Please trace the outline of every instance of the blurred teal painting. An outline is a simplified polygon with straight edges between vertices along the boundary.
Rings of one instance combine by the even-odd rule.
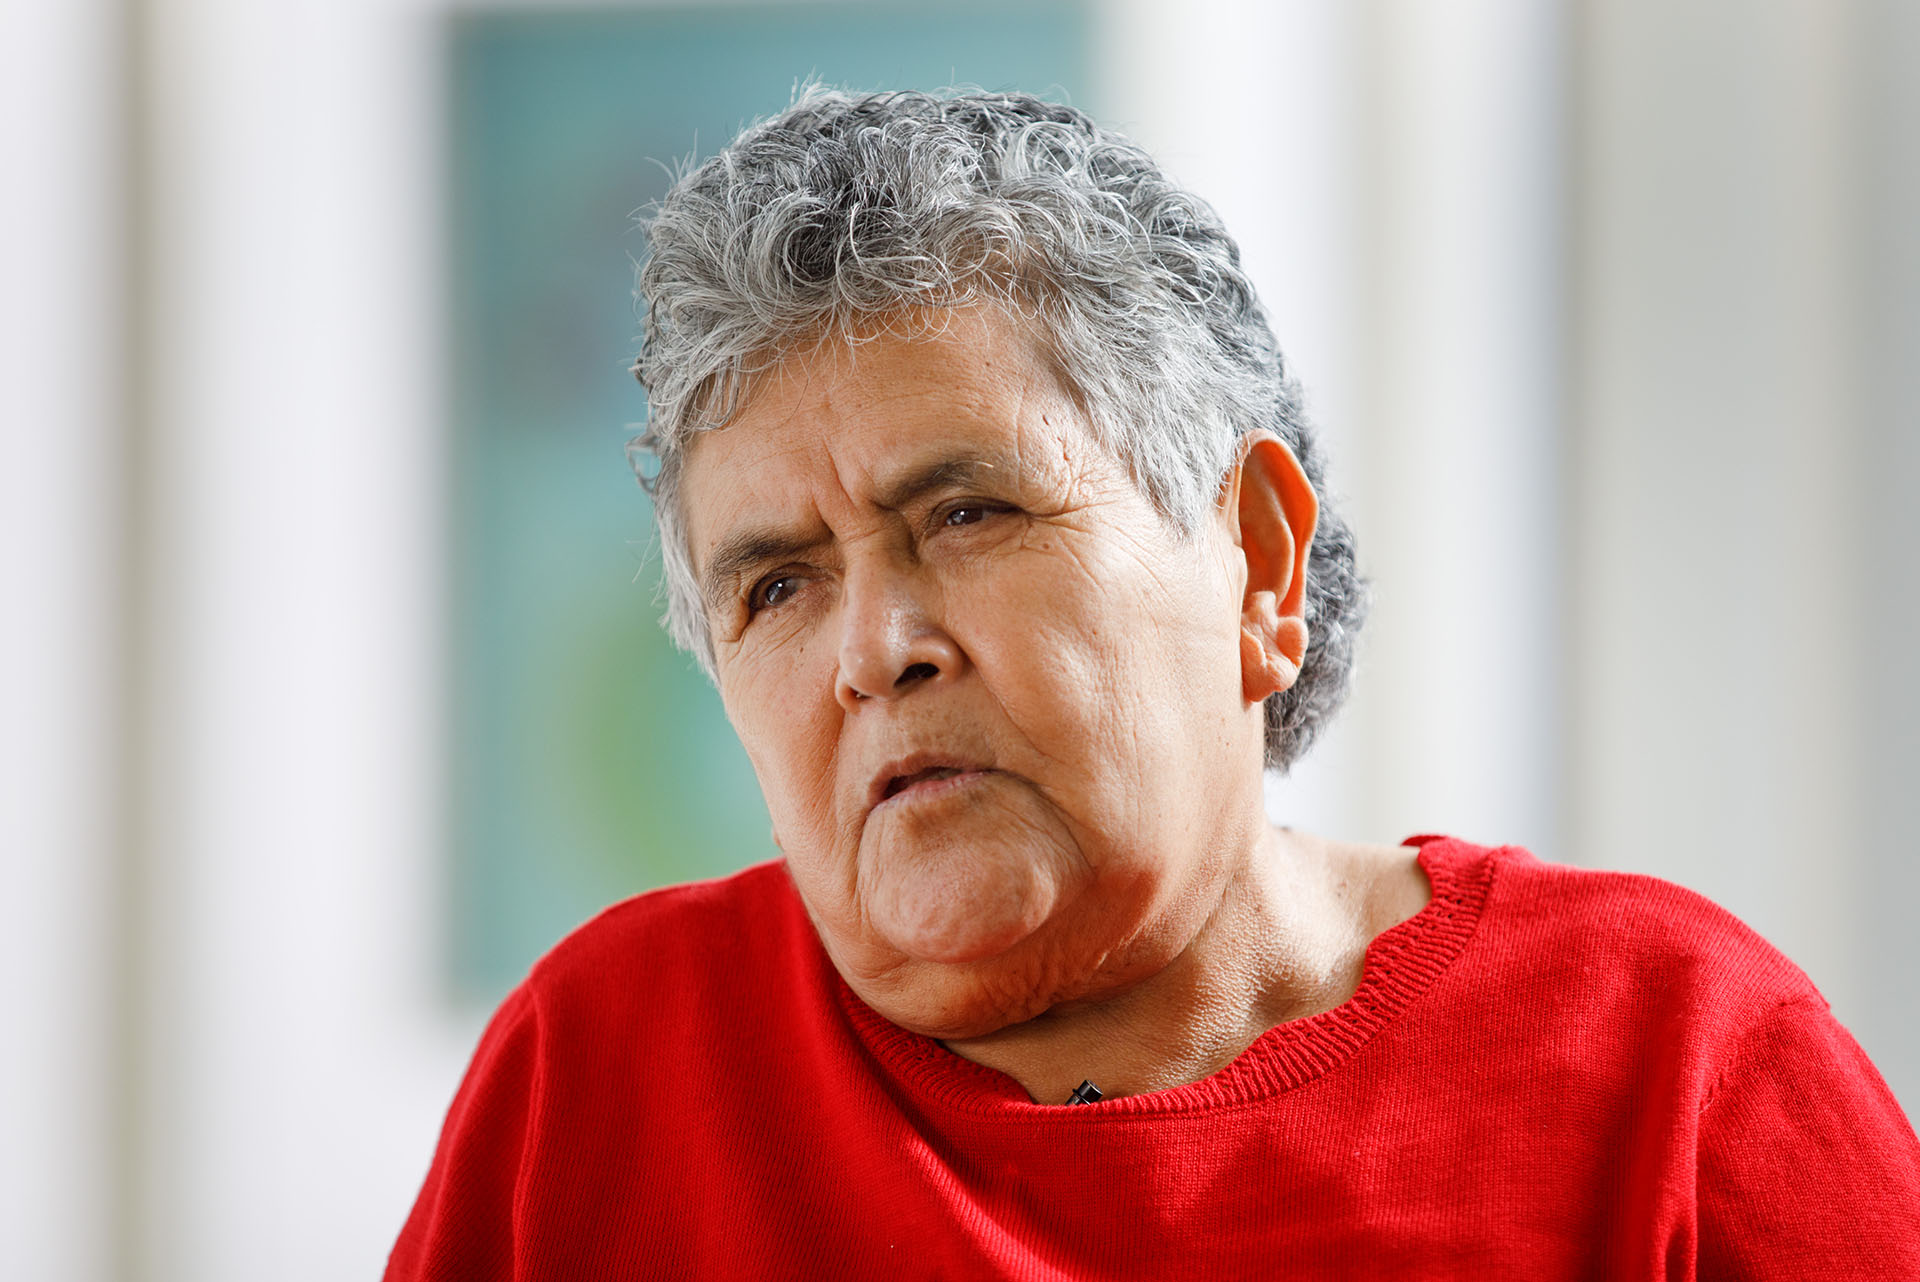
[[[745,123],[786,107],[797,84],[811,78],[855,89],[934,88],[950,84],[1027,90],[1099,110],[1083,96],[1089,17],[1082,5],[1045,3],[788,4],[473,12],[449,20],[447,244],[451,501],[448,762],[451,987],[462,1000],[493,1003],[561,936],[607,904],[656,886],[721,875],[776,854],[759,788],[711,687],[661,632],[649,508],[622,455],[645,413],[642,393],[627,372],[640,333],[631,273],[644,248],[634,215],[663,193],[676,163],[716,151]]]

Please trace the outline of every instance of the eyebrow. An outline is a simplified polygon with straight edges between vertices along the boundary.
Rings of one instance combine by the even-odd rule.
[[[773,527],[754,527],[737,532],[720,543],[701,576],[701,591],[709,608],[717,608],[726,598],[731,583],[758,565],[789,559],[826,541],[814,533],[800,533]],[[877,506],[894,512],[933,492],[977,484],[987,477],[1007,475],[1010,469],[1004,461],[992,457],[975,455],[937,459],[885,484],[875,498]]]
[[[877,504],[887,510],[897,510],[932,492],[978,484],[987,477],[1005,475],[1009,468],[1000,461],[978,455],[939,459],[908,473],[885,486],[877,497]]]

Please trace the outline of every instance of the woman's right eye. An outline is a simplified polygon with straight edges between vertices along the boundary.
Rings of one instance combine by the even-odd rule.
[[[792,575],[777,575],[763,581],[754,588],[749,598],[749,609],[754,612],[778,605],[798,590],[798,578]]]

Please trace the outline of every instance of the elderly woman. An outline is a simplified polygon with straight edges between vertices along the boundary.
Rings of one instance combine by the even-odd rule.
[[[1326,505],[1321,458],[1234,245],[1214,214],[1134,147],[1070,109],[1017,95],[848,97],[818,90],[690,173],[659,206],[641,284],[651,309],[637,373],[651,395],[650,452],[672,634],[711,674],[759,777],[784,857],[719,882],[649,893],[603,913],[541,960],[487,1029],[388,1270],[391,1279],[709,1276],[1920,1278],[1920,1144],[1880,1079],[1804,974],[1722,911],[1676,887],[1428,836],[1385,849],[1268,826],[1262,772],[1297,760],[1342,698],[1363,601],[1348,530]]]

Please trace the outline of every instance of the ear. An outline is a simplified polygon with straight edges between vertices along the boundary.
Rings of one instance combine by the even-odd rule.
[[[1298,678],[1309,639],[1304,613],[1307,560],[1319,513],[1317,498],[1295,455],[1277,435],[1263,430],[1246,436],[1222,496],[1223,509],[1245,563],[1246,580],[1241,617],[1241,653],[1244,697],[1252,704],[1291,687]]]

